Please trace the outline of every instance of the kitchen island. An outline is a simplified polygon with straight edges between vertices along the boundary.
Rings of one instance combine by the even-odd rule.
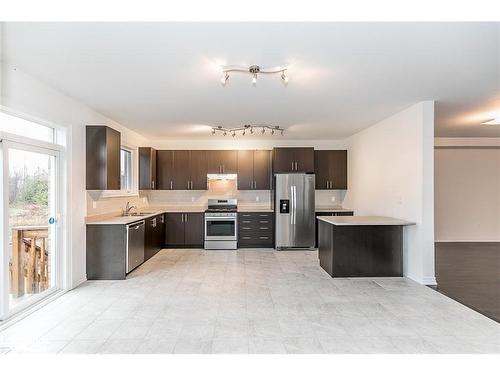
[[[413,225],[416,223],[390,217],[370,216],[318,216],[318,244],[320,265],[331,277],[399,277],[403,275],[403,226]]]

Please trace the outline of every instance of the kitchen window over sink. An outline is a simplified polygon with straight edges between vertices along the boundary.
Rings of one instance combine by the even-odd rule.
[[[132,151],[125,148],[121,148],[120,153],[120,181],[121,191],[127,193],[132,193],[133,189],[133,182],[132,159]]]

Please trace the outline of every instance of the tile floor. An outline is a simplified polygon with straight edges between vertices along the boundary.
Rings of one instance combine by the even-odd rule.
[[[254,249],[231,251],[178,250],[163,250],[135,271],[124,281],[89,281],[39,310],[27,318],[0,332],[0,353],[387,353],[500,353],[500,324],[489,319],[429,288],[403,278],[353,279],[331,279],[318,265],[317,252],[305,251],[278,252],[271,249]]]

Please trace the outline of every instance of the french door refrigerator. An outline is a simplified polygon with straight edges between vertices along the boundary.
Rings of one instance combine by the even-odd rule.
[[[308,174],[295,173],[293,174],[275,174],[274,194],[275,216],[275,245],[276,249],[310,248],[315,248],[315,174]]]

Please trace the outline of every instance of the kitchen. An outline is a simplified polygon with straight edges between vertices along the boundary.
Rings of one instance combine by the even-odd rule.
[[[102,214],[95,219],[87,217],[87,278],[92,279],[124,279],[129,272],[152,257],[162,248],[204,248],[208,250],[246,248],[313,249],[317,247],[317,216],[344,215],[353,215],[353,211],[339,206],[320,206],[315,204],[316,192],[328,192],[347,189],[347,150],[315,150],[311,148],[275,148],[271,150],[158,150],[148,147],[139,147],[139,188],[143,191],[173,191],[184,192],[205,190],[208,196],[218,196],[218,200],[210,197],[205,204],[183,204],[173,209],[174,204],[164,207],[158,204],[131,209],[128,202],[120,217],[104,218]],[[111,181],[119,181],[119,168],[120,148],[119,133],[102,127],[87,127],[87,190],[106,190]],[[254,203],[225,197],[234,194],[243,194],[247,192],[259,192]],[[133,255],[134,251],[130,249],[132,243],[138,241],[128,237],[134,233],[143,237],[144,249]],[[96,169],[94,156],[105,154],[107,159],[100,166],[103,170]],[[111,243],[107,236],[113,237],[108,231],[122,231]],[[264,200],[260,201],[259,195],[264,195]],[[279,215],[273,214],[278,207]],[[297,185],[299,189],[299,200],[297,196]],[[299,223],[295,223],[298,212]],[[283,179],[296,179],[289,182]],[[291,226],[288,221],[295,221]],[[111,271],[118,268],[117,273]]]
[[[438,291],[435,222],[435,144],[451,144],[447,137],[475,134],[486,138],[499,129],[487,124],[489,115],[471,125],[463,113],[468,108],[482,109],[479,98],[496,95],[498,88],[482,87],[472,92],[470,78],[494,83],[496,50],[489,47],[498,40],[497,24],[285,23],[18,23],[5,22],[0,29],[2,45],[0,131],[4,197],[3,266],[6,282],[0,283],[0,350],[11,353],[44,351],[62,353],[316,354],[323,353],[486,353],[498,351],[497,323]],[[458,190],[462,176],[455,174],[448,184]],[[495,229],[493,213],[488,221],[491,232]],[[466,190],[481,191],[472,182]],[[480,198],[470,193],[468,203]],[[448,125],[460,117],[461,125]]]

